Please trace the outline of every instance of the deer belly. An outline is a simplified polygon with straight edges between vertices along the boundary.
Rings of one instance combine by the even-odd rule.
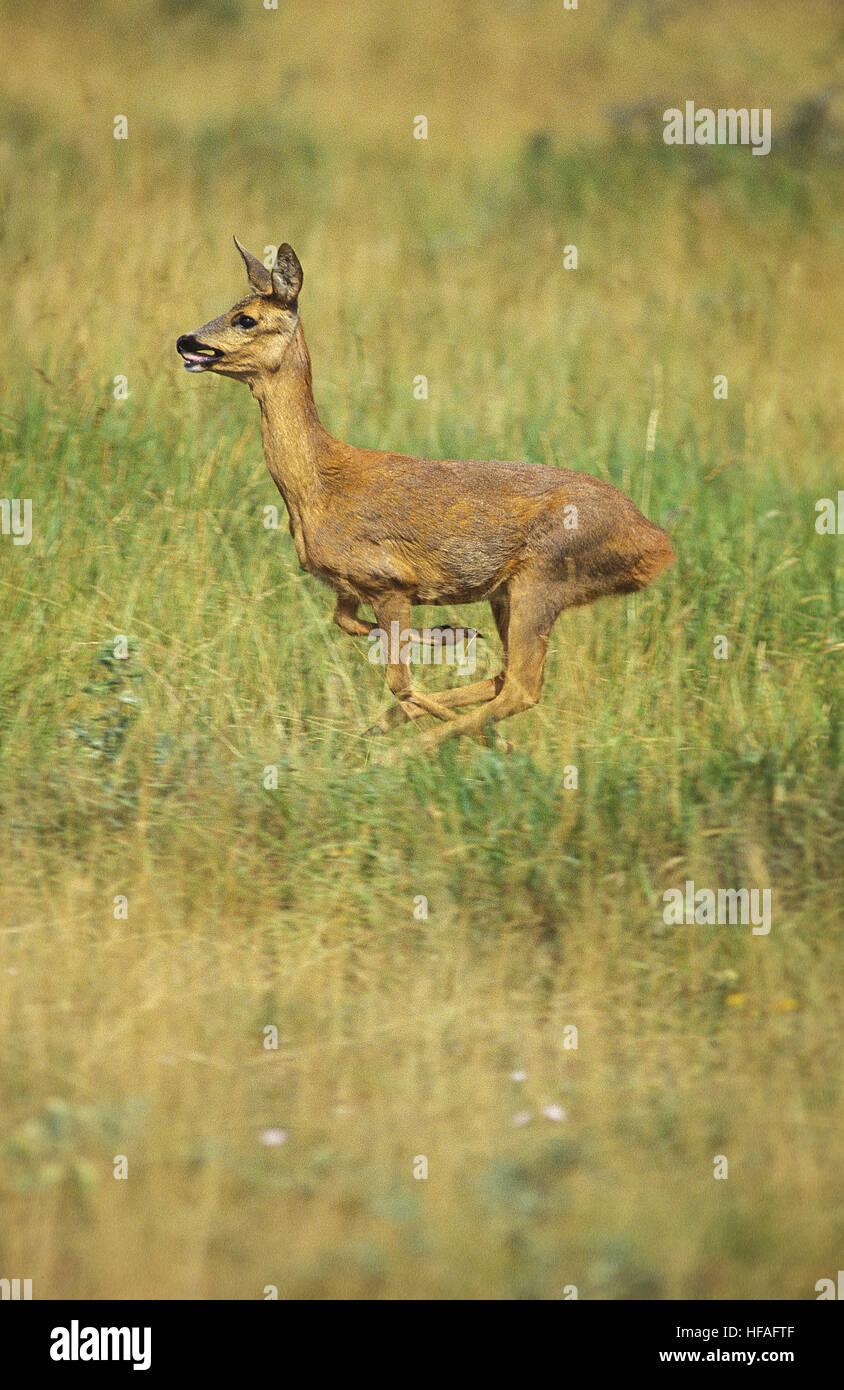
[[[472,602],[489,594],[505,582],[518,564],[518,555],[512,546],[485,547],[476,540],[449,536],[427,546],[409,537],[378,542],[355,535],[351,528],[344,538],[337,529],[328,536],[321,529],[307,539],[307,568],[329,585],[354,593],[362,602],[387,592],[402,592],[418,603]]]

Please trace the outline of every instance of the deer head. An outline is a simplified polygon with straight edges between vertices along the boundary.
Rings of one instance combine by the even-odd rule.
[[[189,372],[210,371],[248,382],[279,369],[299,323],[298,297],[303,281],[302,267],[291,246],[285,242],[279,247],[272,270],[268,270],[260,260],[245,249],[234,237],[235,244],[244,261],[252,293],[239,301],[227,312],[210,321],[193,333],[180,336],[175,344]]]

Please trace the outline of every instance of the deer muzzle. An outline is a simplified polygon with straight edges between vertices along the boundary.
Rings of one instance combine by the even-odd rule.
[[[179,336],[176,345],[177,350],[184,360],[186,370],[194,372],[207,370],[210,365],[220,359],[223,355],[220,349],[214,348],[204,344],[193,334]]]

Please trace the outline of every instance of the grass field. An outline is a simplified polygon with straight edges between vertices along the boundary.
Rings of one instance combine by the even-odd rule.
[[[834,3],[488,3],[202,3],[76,2],[40,11],[0,4],[9,73],[0,108],[3,260],[10,272],[2,374],[0,497],[32,500],[32,543],[0,536],[0,1276],[33,1279],[33,1297],[279,1298],[543,1298],[813,1298],[844,1252],[839,1028],[842,1008],[841,537],[816,532],[816,502],[839,494],[840,108],[813,137],[800,132],[799,105],[834,82],[841,21]],[[255,251],[289,239],[305,267],[302,308],[323,422],[343,440],[432,457],[523,458],[581,469],[616,483],[671,533],[678,563],[642,594],[562,615],[552,637],[542,704],[505,726],[512,754],[466,742],[390,765],[363,731],[387,703],[381,670],[329,621],[333,595],[299,571],[282,506],[262,461],[258,408],[241,385],[184,373],[173,344],[245,293],[233,232]],[[771,107],[774,149],[666,147],[660,116],[636,116],[636,104]],[[663,923],[663,893],[684,884],[772,889],[772,929]],[[489,608],[419,613],[471,623],[485,633],[480,672],[498,670]]]

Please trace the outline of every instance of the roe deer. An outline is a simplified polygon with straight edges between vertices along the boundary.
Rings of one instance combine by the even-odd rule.
[[[407,717],[415,721],[430,713],[445,722],[421,737],[430,747],[453,734],[480,734],[486,725],[529,708],[540,700],[547,641],[553,624],[562,609],[645,587],[674,557],[669,537],[615,487],[590,475],[549,466],[483,461],[435,461],[351,446],[332,437],[321,424],[312,395],[311,368],[298,306],[304,272],[291,246],[281,244],[271,271],[235,239],[253,291],[226,312],[176,343],[188,371],[210,371],[246,382],[260,405],[264,453],[268,469],[285,502],[299,564],[338,593],[334,619],[350,635],[367,635],[373,627],[358,617],[358,604],[371,603],[381,631],[410,630],[412,604],[463,604],[488,599],[503,647],[503,669],[497,676],[429,695],[412,685],[406,646],[390,651],[386,668],[387,684],[398,702],[374,727],[383,731]],[[455,717],[452,707],[476,704],[480,708]]]

